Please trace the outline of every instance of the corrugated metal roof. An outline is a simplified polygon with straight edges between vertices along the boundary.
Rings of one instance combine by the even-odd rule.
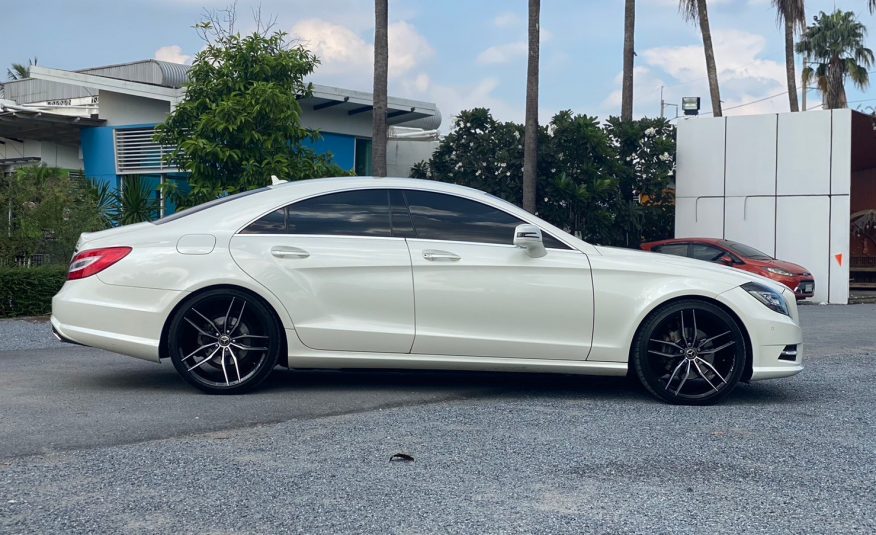
[[[158,60],[145,60],[136,62],[100,67],[77,71],[86,74],[91,74],[130,81],[175,88],[182,87],[187,81],[187,73],[190,68],[190,65],[172,63]]]
[[[144,60],[130,63],[83,69],[76,72],[172,88],[182,87],[186,82],[189,65],[179,64],[156,60]],[[91,88],[28,78],[23,80],[11,81],[4,85],[5,98],[13,100],[20,104],[26,104],[91,96],[97,96],[98,92]]]

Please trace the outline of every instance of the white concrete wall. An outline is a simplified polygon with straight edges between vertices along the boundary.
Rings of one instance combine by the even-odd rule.
[[[302,126],[309,129],[361,137],[371,138],[372,130],[371,113],[364,113],[350,116],[346,111],[329,108],[315,112],[305,105],[302,110]]]
[[[678,127],[676,211],[676,237],[715,237],[746,243],[778,258],[802,265],[812,272],[816,280],[815,302],[847,303],[849,287],[849,202],[851,167],[851,110],[835,110],[719,118],[701,118],[682,120]],[[842,254],[842,263],[835,257]]]
[[[397,140],[390,139],[387,143],[387,176],[406,177],[410,176],[411,167],[415,164],[430,158],[438,146],[439,141],[421,141],[397,139]]]
[[[150,124],[163,122],[170,111],[170,102],[105,91],[101,90],[99,96],[99,117],[107,121],[107,126],[139,124]]]

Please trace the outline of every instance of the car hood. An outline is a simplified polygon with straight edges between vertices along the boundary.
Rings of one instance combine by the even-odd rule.
[[[796,275],[799,275],[810,272],[805,268],[796,264],[776,259],[772,259],[770,260],[752,260],[751,262],[758,266],[778,268]]]
[[[730,288],[750,282],[755,282],[772,288],[781,294],[785,287],[767,278],[755,274],[719,264],[683,257],[633,249],[601,246],[596,246],[597,251],[603,256],[622,259],[640,266],[643,271],[649,271],[682,274],[692,277],[696,277],[724,282]]]

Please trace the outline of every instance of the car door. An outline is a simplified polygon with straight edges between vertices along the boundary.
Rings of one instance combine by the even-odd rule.
[[[717,247],[708,244],[698,243],[692,243],[690,247],[690,257],[699,260],[715,263],[719,263],[724,256],[730,256],[725,251]]]
[[[587,256],[544,233],[547,255],[537,259],[512,244],[515,226],[524,222],[509,213],[479,201],[448,194],[415,190],[404,190],[411,217],[414,236],[407,239],[411,254],[415,292],[416,334],[412,353],[420,354],[586,360],[592,341],[593,309],[592,277]]]
[[[688,257],[689,246],[686,242],[684,243],[675,243],[658,246],[653,248],[652,251],[658,253],[662,254],[666,254],[678,256]]]
[[[395,353],[409,353],[414,339],[414,300],[410,255],[403,237],[392,237],[387,189],[363,189],[320,195],[284,206],[252,223],[231,240],[231,254],[242,269],[281,299],[292,319],[297,334],[303,344],[313,349]]]

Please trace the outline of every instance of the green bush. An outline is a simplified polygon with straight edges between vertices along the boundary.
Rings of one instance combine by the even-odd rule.
[[[0,317],[29,316],[47,314],[51,312],[51,299],[60,289],[66,278],[67,267],[50,266],[33,268],[0,268]]]

